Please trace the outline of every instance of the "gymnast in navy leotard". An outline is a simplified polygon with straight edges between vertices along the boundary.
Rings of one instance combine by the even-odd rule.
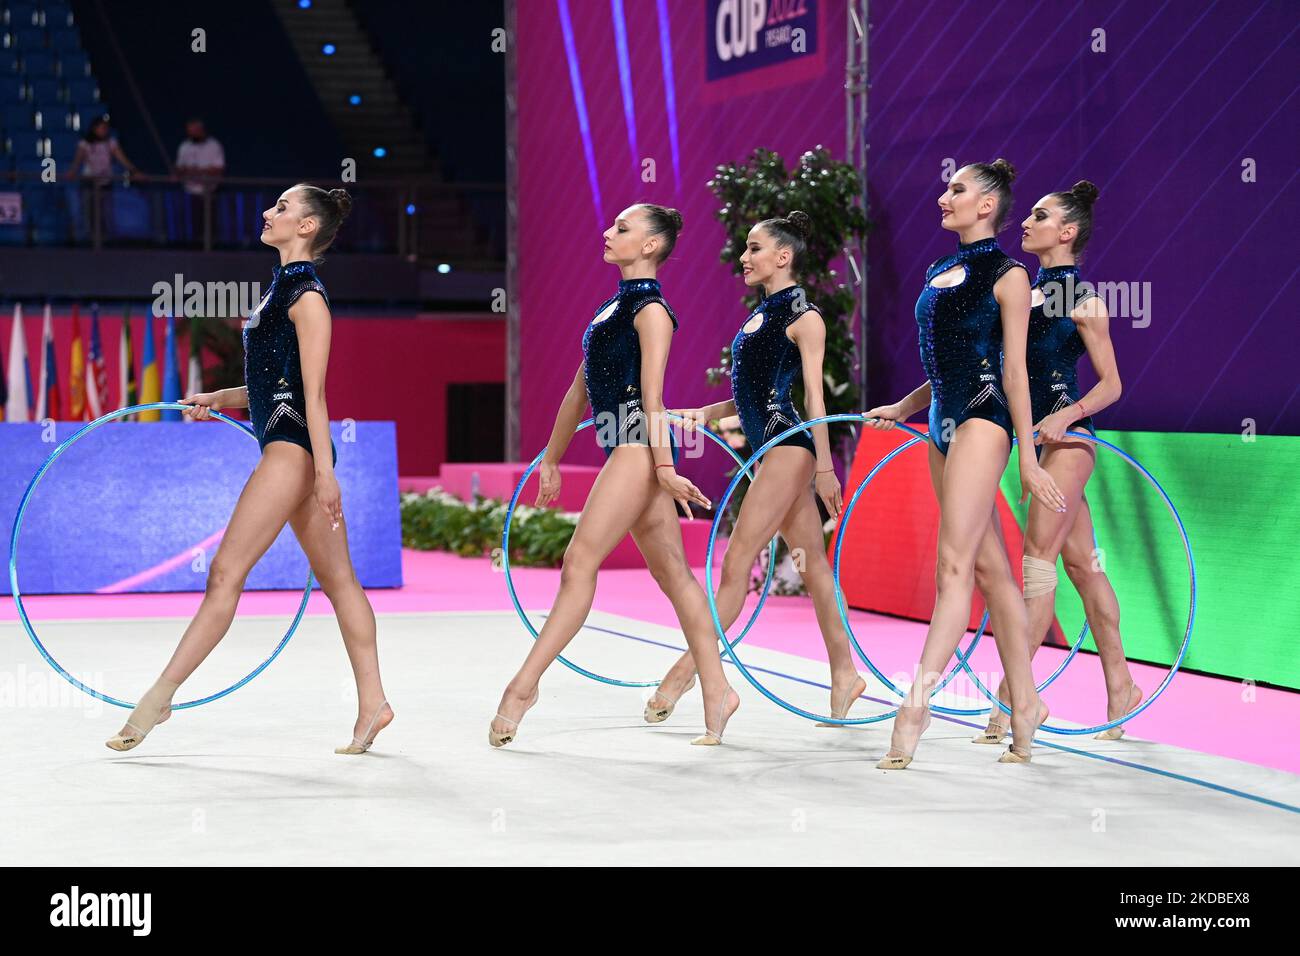
[[[353,670],[359,707],[350,744],[335,749],[340,754],[363,754],[394,717],[380,681],[374,614],[350,560],[341,493],[333,468],[337,455],[330,437],[324,386],[332,319],[324,289],[312,263],[329,247],[352,204],[347,191],[300,184],[288,188],[264,214],[260,240],[280,253],[270,288],[244,327],[246,386],[187,396],[185,414],[196,421],[210,418],[213,410],[247,407],[261,451],[260,460],[243,488],[209,568],[203,602],[159,679],[142,695],[123,728],[105,743],[119,752],[137,747],[158,723],[170,718],[172,696],[222,639],[232,622],[247,575],[288,523],[306,554],[313,573],[334,607]]]
[[[617,294],[601,304],[582,337],[584,383],[593,413],[597,441],[607,456],[620,444],[650,444],[649,421],[642,403],[641,377],[642,353],[635,318],[649,304],[656,303],[666,311],[675,332],[678,326],[677,318],[662,295],[658,278],[620,279]],[[677,462],[678,448],[671,430],[667,430],[673,462]]]
[[[1032,286],[1036,293],[1031,303],[1027,342],[1027,362],[1033,418],[1036,423],[1067,408],[1078,405],[1079,395],[1076,366],[1079,358],[1087,351],[1074,317],[1075,311],[1096,293],[1081,278],[1077,264],[1041,266]],[[1073,410],[1080,415],[1069,427],[1096,433],[1092,418],[1077,407]]]
[[[935,261],[926,272],[926,281],[915,307],[922,364],[930,384],[929,431],[937,449],[946,456],[952,434],[969,418],[982,418],[997,424],[1011,437],[1013,432],[1009,408],[1002,387],[1002,331],[1001,308],[994,294],[994,286],[1009,270],[1024,267],[1001,250],[994,236],[959,244],[957,252]],[[958,280],[954,285],[937,285],[936,279],[946,274]]]
[[[288,311],[305,292],[317,292],[328,306],[328,297],[311,261],[303,260],[275,267],[271,286],[256,310],[243,325],[244,362],[249,418],[261,447],[272,441],[287,441],[302,447],[311,455],[312,445],[308,429],[298,336]],[[332,462],[337,464],[337,451],[331,438]]]
[[[1029,510],[1024,534],[1023,578],[1032,656],[1054,622],[1058,556],[1082,600],[1090,629],[1098,649],[1107,688],[1107,724],[1133,711],[1143,698],[1125,658],[1119,627],[1119,605],[1102,563],[1094,559],[1093,524],[1084,491],[1095,466],[1095,451],[1091,442],[1066,435],[1066,430],[1096,432],[1091,415],[1118,399],[1121,387],[1104,302],[1080,277],[1077,260],[1090,239],[1097,186],[1082,180],[1069,190],[1051,193],[1040,199],[1022,225],[1022,249],[1038,256],[1040,268],[1033,287],[1027,344],[1027,369],[1042,466],[1053,478],[1067,500],[1064,513],[1033,505]],[[1076,362],[1087,353],[1099,382],[1081,399],[1076,378]],[[1006,716],[995,712],[975,743],[998,743],[1006,733]],[[1124,732],[1121,725],[1096,734],[1101,739],[1118,739]]]
[[[731,348],[732,400],[680,411],[689,428],[737,415],[752,453],[783,432],[804,422],[793,405],[792,388],[802,382],[808,419],[826,416],[822,371],[826,324],[797,278],[803,273],[812,221],[803,211],[793,211],[783,218],[764,220],[750,230],[740,262],[746,284],[762,296],[735,336]],[[848,638],[838,613],[833,576],[826,557],[819,498],[830,518],[838,518],[842,502],[826,423],[789,434],[765,453],[743,500],[723,559],[716,601],[720,624],[728,629],[742,611],[755,559],[778,530],[792,553],[804,556],[796,566],[814,603],[831,669],[830,718],[843,719],[866,687],[855,666]],[[660,682],[661,691],[646,704],[644,718],[657,723],[671,715],[675,698],[694,676],[690,655],[682,655]]]
[[[752,450],[756,450],[772,438],[803,421],[793,404],[792,387],[802,383],[802,359],[800,350],[787,333],[793,321],[797,321],[809,307],[803,288],[796,284],[764,296],[734,337],[731,348],[731,379],[734,405]],[[797,431],[777,444],[803,447],[816,458],[816,450],[810,431]]]
[[[630,533],[653,576],[675,609],[694,660],[698,663],[705,710],[705,733],[691,742],[702,745],[720,744],[725,724],[740,702],[723,671],[705,593],[687,565],[677,507],[691,517],[690,502],[710,509],[711,503],[689,479],[676,472],[678,454],[662,401],[664,374],[677,320],[663,296],[656,272],[674,248],[682,218],[675,209],[640,202],[622,211],[604,234],[604,261],[620,268],[618,293],[600,306],[582,336],[583,359],[558,410],[550,438],[538,464],[539,488],[535,506],[543,507],[558,501],[561,487],[560,461],[591,403],[598,445],[606,456],[565,551],[559,593],[528,655],[505,689],[487,737],[494,748],[514,741],[524,714],[538,700],[540,679],[582,626],[591,607],[601,562]]]
[[[1040,504],[1063,509],[1065,500],[1035,456],[1025,355],[1030,293],[1027,273],[999,249],[995,238],[1011,206],[1014,169],[1002,159],[961,167],[939,199],[942,227],[958,234],[958,251],[937,261],[926,271],[925,285],[916,307],[921,357],[928,381],[899,402],[863,413],[876,428],[887,428],[930,406],[930,475],[942,512],[937,551],[935,607],[914,681],[895,721],[890,750],[876,766],[887,770],[906,769],[929,719],[929,700],[964,633],[976,580],[987,602],[1007,685],[1016,744],[1000,757],[1000,762],[1028,762],[1034,733],[1047,715],[1036,691],[1028,653],[1028,621],[1023,600],[1013,577],[997,518],[996,503],[1013,433],[1019,437],[1019,470],[1023,488]]]

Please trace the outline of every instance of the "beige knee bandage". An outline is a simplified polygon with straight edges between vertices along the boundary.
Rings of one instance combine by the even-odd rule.
[[[1056,564],[1024,554],[1022,565],[1024,586],[1023,592],[1026,599],[1035,597],[1053,592],[1057,585],[1057,571]]]

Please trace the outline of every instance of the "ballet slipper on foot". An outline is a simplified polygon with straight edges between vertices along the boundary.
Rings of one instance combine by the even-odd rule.
[[[696,678],[693,674],[688,681],[677,693],[677,697],[671,697],[662,691],[662,683],[647,703],[644,710],[644,720],[648,723],[657,723],[666,720],[672,713],[678,700],[695,686]],[[668,702],[666,707],[653,705],[657,697]]]
[[[126,727],[129,732],[116,734],[106,742],[106,746],[116,751],[123,752],[131,750],[140,744],[156,725],[168,719],[171,714],[171,700],[180,684],[160,678],[142,697],[126,721]]]
[[[395,717],[391,707],[385,699],[376,710],[368,725],[362,738],[353,737],[351,743],[343,747],[335,748],[335,753],[354,755],[367,752],[372,744],[377,733],[385,728]],[[375,725],[386,707],[390,711],[390,718],[376,730]]]
[[[1094,739],[1103,740],[1119,740],[1124,736],[1125,730],[1123,726],[1119,725],[1100,732],[1094,735]],[[1140,688],[1134,682],[1130,694],[1129,703],[1124,714],[1130,713],[1136,708],[1143,698],[1143,694]]]
[[[999,763],[1021,763],[1026,764],[1031,762],[1031,752],[1033,736],[1037,733],[1038,728],[1046,721],[1050,713],[1046,704],[1040,704],[1040,712],[1039,719],[1026,747],[1018,748],[1014,742],[999,758]]]
[[[888,770],[899,770],[906,769],[912,762],[915,750],[921,737],[930,724],[931,718],[928,706],[926,705],[924,718],[910,750],[906,750],[899,746],[894,745],[891,734],[891,748],[887,753],[877,764],[877,769]],[[900,706],[899,711],[918,709],[910,706]],[[894,733],[897,734],[899,726],[896,719]]]
[[[850,691],[844,697],[837,709],[833,703],[831,717],[837,720],[845,719],[854,702],[866,691],[866,681],[859,676]],[[814,725],[820,727],[842,728],[847,725],[823,722],[819,722]]]
[[[709,729],[706,721],[706,733],[691,740],[691,745],[706,746],[714,746],[722,744],[722,734],[729,719],[739,707],[740,703],[739,697],[732,688],[728,686],[719,705],[716,722],[717,730]],[[726,707],[734,698],[734,704],[728,712]]]

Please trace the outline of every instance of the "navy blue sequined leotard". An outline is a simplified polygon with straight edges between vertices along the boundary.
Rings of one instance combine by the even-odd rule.
[[[1076,369],[1077,360],[1087,351],[1071,313],[1078,305],[1096,293],[1090,285],[1081,281],[1077,265],[1064,265],[1040,268],[1032,288],[1043,290],[1044,302],[1031,308],[1027,336],[1027,367],[1034,423],[1077,401],[1079,397]],[[1096,432],[1091,415],[1079,420],[1069,427]]]
[[[271,287],[243,327],[244,369],[250,420],[260,447],[264,449],[269,442],[280,440],[295,443],[312,452],[309,434],[296,328],[289,316],[289,309],[304,292],[315,291],[328,301],[324,287],[317,277],[313,264],[308,261],[296,261],[274,268]],[[331,439],[332,459],[337,463],[337,451]]]
[[[650,445],[649,426],[641,404],[641,351],[639,335],[634,323],[637,313],[649,303],[658,303],[666,309],[676,331],[679,323],[663,296],[657,279],[620,279],[617,294],[601,305],[583,334],[584,377],[588,398],[593,411],[598,445],[603,448],[607,458],[615,446],[626,444]],[[670,429],[668,433],[675,464],[678,456],[678,447]]]
[[[747,318],[745,325],[757,317],[762,322],[753,332],[746,332],[744,324],[733,339],[731,348],[733,397],[743,430],[752,450],[756,451],[770,439],[803,421],[793,406],[791,390],[795,382],[802,382],[802,358],[799,348],[786,334],[789,325],[798,319],[808,307],[802,288],[796,284],[766,296]],[[805,447],[815,456],[815,445],[809,431],[801,431],[790,435],[777,444]]]
[[[1010,269],[1024,266],[1004,253],[991,237],[959,245],[957,252],[939,259],[926,270],[926,283],[916,305],[921,361],[931,385],[932,399],[929,414],[929,432],[937,450],[946,455],[951,436],[962,423],[974,417],[996,422],[1013,438],[1013,429],[1007,402],[1001,387],[1002,314],[993,292],[994,285]],[[936,288],[931,283],[935,277],[959,265],[965,268],[965,278],[954,287]]]

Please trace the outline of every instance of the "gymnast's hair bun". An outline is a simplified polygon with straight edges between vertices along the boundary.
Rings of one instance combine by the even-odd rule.
[[[1091,207],[1095,202],[1099,195],[1099,190],[1097,186],[1091,182],[1083,179],[1072,186],[1069,192],[1078,202],[1085,206]]]
[[[1012,184],[1016,177],[1016,170],[1010,162],[1003,158],[999,157],[990,164],[990,168],[998,178],[1002,180],[1008,186]]]
[[[802,238],[807,239],[811,232],[811,219],[805,212],[798,210],[793,210],[785,218],[790,225]]]
[[[334,204],[338,212],[340,222],[349,215],[352,204],[352,199],[349,193],[345,189],[339,188],[333,188],[328,191],[328,197]]]

